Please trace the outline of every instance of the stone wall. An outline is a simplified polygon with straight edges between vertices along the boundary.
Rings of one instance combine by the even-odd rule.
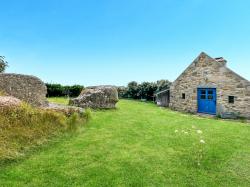
[[[0,73],[0,92],[2,92],[6,94],[17,98],[30,104],[34,106],[46,106],[48,103],[46,97],[47,89],[45,84],[39,79],[37,77],[25,75],[15,74]]]
[[[181,75],[172,85],[170,89],[170,107],[175,110],[191,112],[192,113],[196,113],[198,108],[197,105],[197,88],[216,88],[217,92],[217,114],[221,115],[228,112],[237,114],[239,116],[250,118],[250,82],[238,75],[228,68],[226,66],[226,61],[217,61],[204,53],[203,52]],[[235,96],[235,101],[233,104],[228,101],[228,96]],[[186,96],[185,99],[182,99],[182,95],[184,92]]]

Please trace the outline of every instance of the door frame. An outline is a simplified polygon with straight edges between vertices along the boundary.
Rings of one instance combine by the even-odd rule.
[[[206,114],[212,115],[216,115],[217,113],[217,88],[213,87],[198,87],[197,90],[197,113]],[[210,90],[214,90],[214,94],[212,94],[216,97],[214,98],[215,100],[215,111],[214,113],[208,112],[203,112],[199,110],[200,94],[199,94],[200,92],[199,91],[203,89],[206,90],[206,98],[208,95],[207,91],[210,89]]]

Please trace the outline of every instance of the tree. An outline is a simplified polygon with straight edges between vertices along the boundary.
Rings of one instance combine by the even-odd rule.
[[[3,73],[8,65],[8,62],[6,61],[4,56],[0,56],[0,73]]]
[[[121,87],[117,87],[118,94],[119,98],[128,98],[128,88],[123,86],[119,86]]]
[[[157,84],[153,82],[152,83],[148,82],[143,82],[143,83],[139,85],[139,94],[141,99],[152,100],[153,100],[154,93],[157,89]]]
[[[171,82],[167,80],[161,80],[157,81],[157,88],[158,86],[157,91],[160,91],[165,90],[170,88],[171,84]]]
[[[171,82],[167,80],[160,80],[156,82],[144,82],[140,84],[135,81],[130,82],[127,87],[119,87],[118,89],[119,97],[122,98],[142,99],[145,99],[150,101],[153,100],[154,96],[155,93],[169,88],[171,84]]]
[[[84,86],[78,85],[68,86],[64,86],[60,84],[50,84],[48,83],[46,84],[47,88],[47,96],[50,97],[57,97],[66,96],[75,97],[79,96],[79,95],[84,88]]]
[[[134,81],[133,81],[129,83],[128,84],[128,93],[127,91],[128,95],[129,98],[138,99],[139,97],[139,92],[137,91],[139,91],[138,87],[138,83]]]

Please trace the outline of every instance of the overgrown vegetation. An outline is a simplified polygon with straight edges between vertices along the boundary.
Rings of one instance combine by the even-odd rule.
[[[7,161],[22,157],[31,149],[45,143],[53,137],[59,135],[64,132],[71,132],[76,130],[82,125],[90,118],[90,114],[89,110],[86,114],[81,115],[79,114],[74,114],[68,118],[62,113],[57,112],[49,110],[34,108],[27,104],[22,104],[21,107],[15,107],[17,108],[10,107],[0,108],[0,163],[3,163]]]
[[[123,98],[140,99],[144,99],[150,101],[152,101],[154,97],[154,93],[169,88],[171,84],[172,83],[167,80],[159,80],[161,81],[153,82],[144,82],[140,84],[135,81],[128,83],[127,87],[118,87],[119,98]]]
[[[75,97],[79,96],[79,95],[84,88],[84,86],[78,85],[68,86],[64,86],[60,84],[52,84],[48,83],[46,84],[48,93],[47,92],[47,97],[64,97],[68,96],[71,97]]]
[[[3,73],[8,65],[8,62],[6,61],[4,56],[0,56],[0,73]]]

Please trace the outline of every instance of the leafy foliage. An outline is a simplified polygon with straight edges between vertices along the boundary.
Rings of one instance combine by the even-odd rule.
[[[79,85],[67,86],[63,86],[60,84],[50,84],[48,83],[46,84],[47,88],[47,97],[62,97],[66,96],[75,97],[79,96],[79,95],[84,88],[84,86]]]
[[[160,80],[158,81],[157,82],[157,91],[161,91],[167,89],[169,89],[171,84],[171,82],[167,80]]]
[[[139,95],[140,97],[139,92],[139,84],[135,81],[131,81],[133,82],[128,83],[128,89],[127,93],[129,98],[138,99],[139,99]]]
[[[4,56],[0,56],[0,73],[3,73],[8,65],[8,62],[6,61]]]
[[[158,91],[159,91],[170,88],[171,82],[167,80],[160,80],[156,82],[144,82],[140,84],[135,81],[130,82],[127,87],[118,87],[118,91],[120,99],[121,98],[125,98],[140,99],[145,99],[150,101],[153,100],[154,93]]]

